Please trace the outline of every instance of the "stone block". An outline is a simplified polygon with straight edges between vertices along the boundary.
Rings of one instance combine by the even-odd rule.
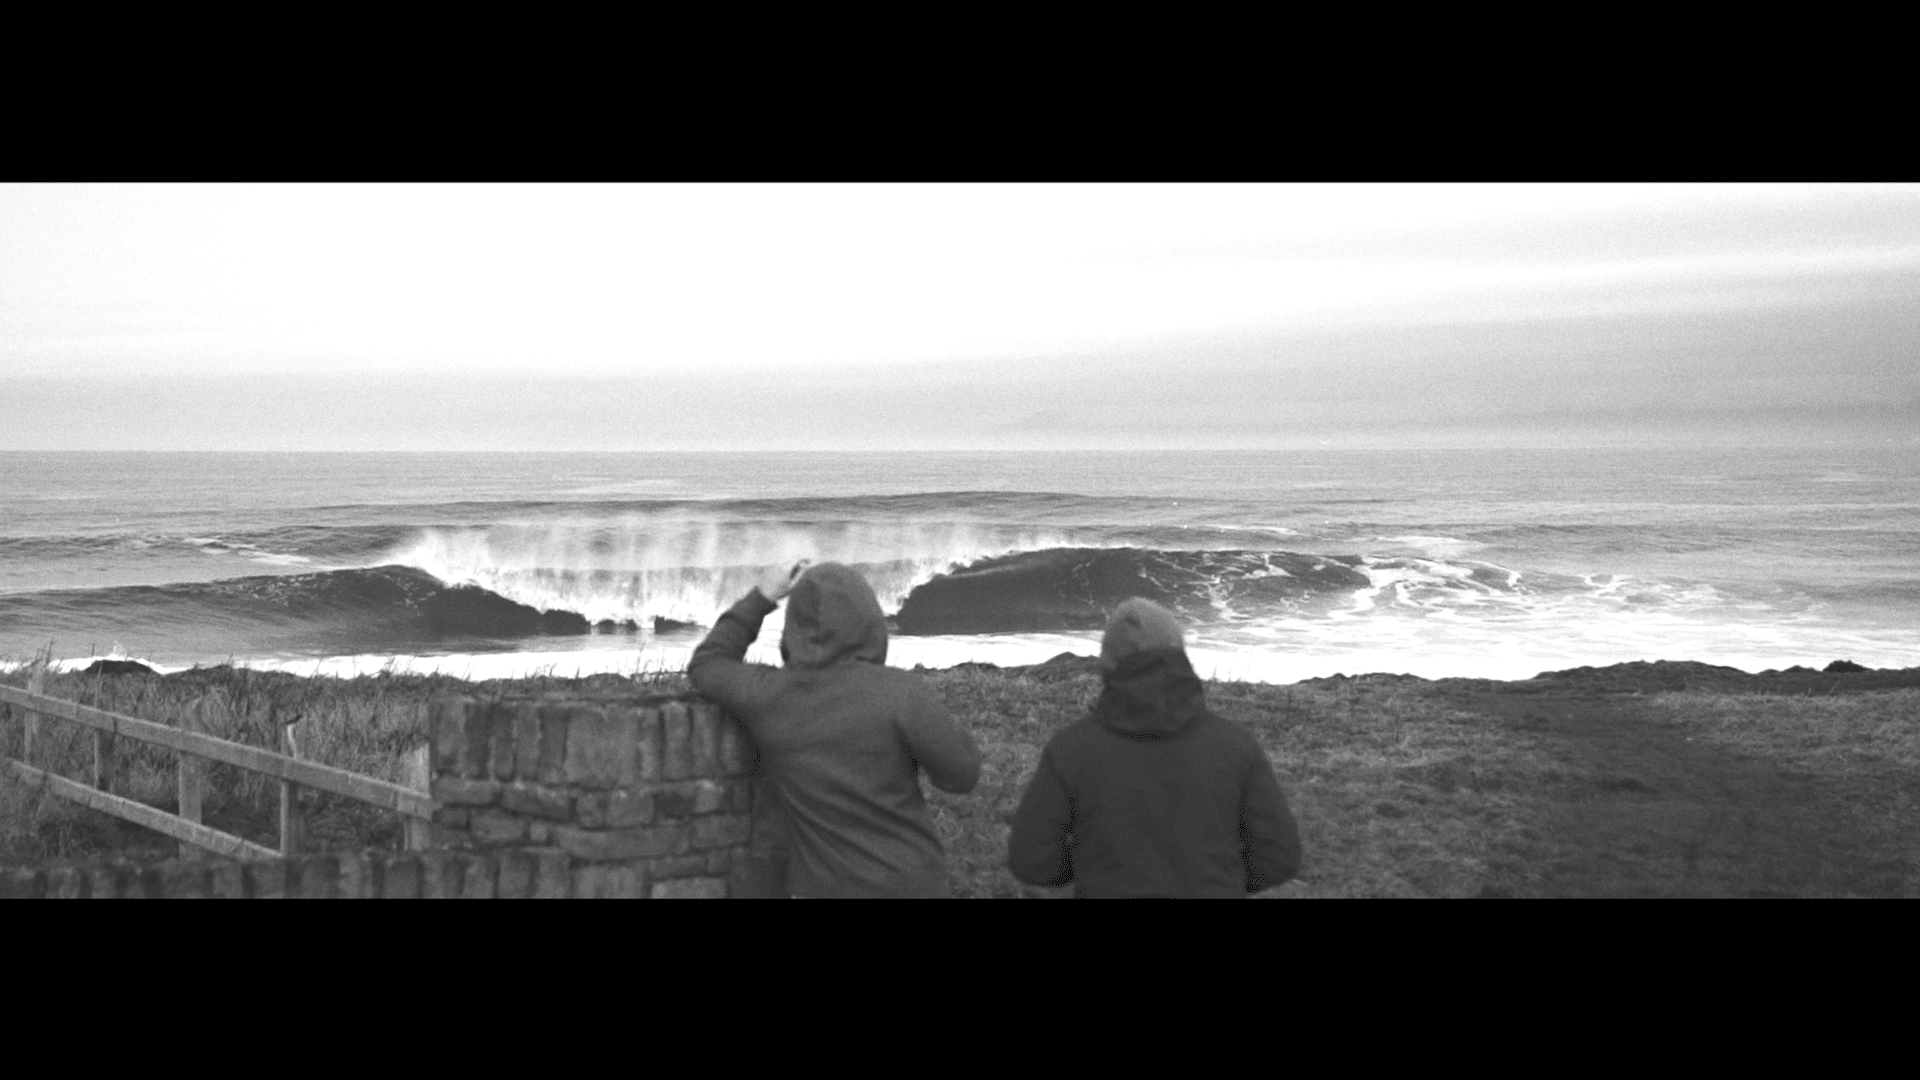
[[[693,854],[651,860],[648,865],[650,879],[657,881],[702,876],[707,873],[705,855]]]
[[[719,756],[719,774],[728,777],[746,776],[752,772],[757,758],[757,752],[741,723],[732,717],[723,713],[719,728],[720,743]]]
[[[752,836],[752,818],[742,815],[726,815],[714,814],[695,818],[691,823],[691,844],[698,849],[745,845]]]
[[[554,849],[528,853],[534,855],[536,862],[533,898],[548,899],[564,899],[571,895],[571,864],[569,856],[563,851]]]
[[[238,863],[217,863],[210,874],[207,874],[207,889],[215,899],[246,899],[246,868]]]
[[[283,898],[287,897],[287,868],[285,859],[272,859],[246,864],[247,896],[254,899]]]
[[[663,767],[663,740],[661,716],[657,708],[649,706],[626,711],[634,726],[636,742],[635,776],[642,783],[653,783],[661,779]]]
[[[425,850],[468,850],[476,846],[470,833],[465,829],[455,829],[431,824]]]
[[[370,852],[358,851],[337,855],[339,875],[337,883],[337,897],[351,899],[376,897],[372,872],[374,857]]]
[[[725,899],[729,893],[727,883],[724,879],[709,877],[695,877],[661,882],[654,885],[650,896],[655,899]]]
[[[685,819],[693,815],[698,793],[696,785],[691,780],[661,784],[654,789],[655,812],[658,817],[664,819]]]
[[[494,780],[477,780],[435,776],[431,784],[431,796],[435,802],[448,806],[484,807],[493,805],[500,797],[502,785]]]
[[[535,820],[528,823],[528,830],[527,843],[536,846],[546,846],[552,843],[553,831],[556,826],[552,823],[544,821]]]
[[[730,874],[734,861],[735,849],[723,848],[708,852],[705,859],[707,876],[726,877]]]
[[[535,857],[523,850],[507,850],[499,853],[495,897],[506,899],[530,898],[534,892],[534,883],[537,867]]]
[[[460,775],[467,755],[467,713],[477,705],[473,699],[462,697],[443,697],[434,699],[429,706],[429,738],[431,746],[430,757],[433,775]]]
[[[421,896],[422,867],[419,856],[414,854],[404,854],[386,860],[379,895],[382,899],[417,898]]]
[[[689,705],[691,769],[694,776],[710,778],[721,776],[721,725],[726,722],[723,714],[717,706],[705,702]]]
[[[711,779],[701,779],[693,782],[694,794],[692,810],[695,815],[711,814],[723,811],[728,808],[729,796],[728,785],[722,781]]]
[[[448,807],[444,806],[436,809],[433,814],[432,823],[435,827],[435,844],[439,843],[439,833],[445,830],[456,830],[464,832],[468,828],[471,817],[471,810],[464,807]]]
[[[483,780],[491,777],[491,739],[493,728],[490,708],[476,704],[465,710],[463,728],[465,736],[465,744],[458,775],[470,779]]]
[[[639,865],[628,863],[610,864],[583,864],[573,869],[573,898],[592,899],[638,899],[647,897],[645,870]]]
[[[565,763],[569,740],[570,712],[566,705],[548,704],[535,707],[540,730],[538,755],[535,778],[543,784],[556,784],[565,782]]]
[[[589,830],[566,826],[555,828],[554,840],[563,851],[577,859],[597,862],[642,859],[678,854],[686,848],[688,837],[685,824],[673,823],[649,827],[613,830]]]
[[[463,898],[478,899],[491,899],[496,897],[498,866],[496,860],[488,855],[467,856],[462,888],[459,895]]]
[[[622,788],[607,792],[600,792],[582,796],[577,801],[578,824],[588,828],[624,828],[652,824],[655,815],[654,792]]]
[[[339,873],[338,859],[329,853],[307,857],[298,861],[298,888],[295,895],[303,899],[336,899]]]
[[[753,781],[744,779],[737,779],[730,782],[730,811],[739,814],[752,814]]]
[[[687,779],[693,775],[692,721],[689,707],[683,702],[667,702],[660,706],[663,751],[662,760],[662,778],[669,781]]]
[[[486,711],[489,734],[490,760],[489,774],[496,780],[507,781],[515,777],[517,746],[515,723],[515,705],[504,702],[495,702]]]
[[[36,870],[13,870],[0,873],[0,899],[40,899],[46,896],[47,877],[44,871]]]
[[[526,780],[538,779],[541,745],[541,728],[539,708],[536,703],[523,701],[500,705],[501,709],[508,711],[514,747],[515,778]]]
[[[501,789],[500,806],[516,814],[559,821],[572,820],[574,815],[573,797],[564,790],[535,784],[517,783]]]
[[[61,867],[48,870],[46,876],[45,897],[51,899],[72,899],[89,898],[90,881],[86,873],[79,868],[69,867]]]
[[[473,810],[468,831],[478,845],[505,845],[525,842],[527,834],[527,823],[525,819],[502,810],[494,809]]]
[[[448,851],[430,851],[419,854],[420,878],[420,897],[430,899],[458,898],[463,886],[463,863],[456,853]]]
[[[567,783],[598,789],[607,789],[634,783],[637,753],[635,725],[619,710],[610,711],[595,707],[579,706],[569,713],[565,773]]]

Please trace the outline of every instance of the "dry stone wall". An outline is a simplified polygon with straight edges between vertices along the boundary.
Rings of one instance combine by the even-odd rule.
[[[430,711],[430,793],[438,805],[428,852],[347,852],[250,863],[204,858],[141,866],[126,862],[0,872],[0,898],[740,898],[782,895],[785,872],[782,819],[764,781],[756,777],[757,752],[743,728],[714,704],[691,695],[581,697],[570,695],[498,698],[450,697],[433,702]]]
[[[690,696],[584,698],[568,696],[497,699],[449,698],[434,702],[431,712],[431,795],[440,807],[434,823],[434,847],[478,853],[517,851],[567,862],[572,897],[725,898],[777,892],[778,856],[766,843],[754,845],[756,800],[767,818],[766,796],[753,778],[757,754],[743,728],[712,703]]]
[[[125,862],[0,872],[0,898],[82,899],[291,898],[564,898],[571,895],[573,876],[564,854],[509,851],[495,853],[433,851],[418,853],[344,853],[245,863],[214,859],[181,859],[143,866]]]

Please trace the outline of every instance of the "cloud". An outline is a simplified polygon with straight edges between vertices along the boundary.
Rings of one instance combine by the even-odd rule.
[[[1199,337],[1748,306],[1865,286],[1920,266],[1920,188],[1552,186],[1093,186],[529,187],[57,187],[0,189],[0,363],[11,374],[344,371],[563,371],[609,375],[1051,357]]]
[[[0,383],[11,409],[0,447],[435,449],[1264,445],[1287,440],[1648,437],[1786,438],[1914,426],[1920,302],[1920,187],[1150,187],[936,188],[0,188]]]
[[[1326,439],[1392,441],[1474,438],[1563,441],[1596,437],[1796,439],[1910,431],[1920,413],[1920,308],[1898,291],[1819,306],[1620,314],[1164,340],[1146,347],[956,364],[856,365],[765,371],[670,372],[644,377],[570,373],[320,373],[15,380],[13,423],[0,434],[6,448],[453,449],[985,448],[1031,446],[1254,446]]]

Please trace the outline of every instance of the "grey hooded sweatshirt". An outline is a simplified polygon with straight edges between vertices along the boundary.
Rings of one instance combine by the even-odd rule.
[[[695,688],[746,724],[759,749],[762,769],[783,803],[790,840],[787,889],[796,895],[820,897],[935,897],[949,894],[943,846],[935,832],[918,779],[922,772],[941,790],[963,794],[978,782],[982,754],[972,737],[953,722],[938,697],[916,675],[884,666],[888,638],[884,616],[871,589],[857,571],[824,562],[807,569],[791,593],[781,646],[784,668],[745,663],[744,654],[775,605],[755,589],[728,610],[693,654],[687,670]]]

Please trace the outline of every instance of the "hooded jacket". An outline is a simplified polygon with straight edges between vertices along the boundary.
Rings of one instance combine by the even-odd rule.
[[[783,806],[789,840],[787,889],[799,895],[825,897],[939,896],[948,894],[945,857],[918,781],[921,773],[944,792],[969,792],[978,781],[982,757],[975,741],[952,721],[940,700],[917,676],[884,666],[888,638],[884,616],[870,587],[856,571],[825,562],[807,569],[791,591],[781,646],[784,668],[745,663],[744,654],[775,605],[755,589],[726,612],[690,659],[688,671],[695,688],[746,724],[760,752],[762,769]]]
[[[1103,691],[1090,714],[1054,735],[1015,814],[1009,842],[1009,868],[1021,881],[1049,887],[1075,883],[1080,897],[1237,897],[1284,882],[1297,874],[1301,856],[1297,827],[1267,756],[1250,732],[1206,710],[1203,684],[1192,669],[1169,615],[1144,601],[1128,601],[1116,614],[1102,647]]]

